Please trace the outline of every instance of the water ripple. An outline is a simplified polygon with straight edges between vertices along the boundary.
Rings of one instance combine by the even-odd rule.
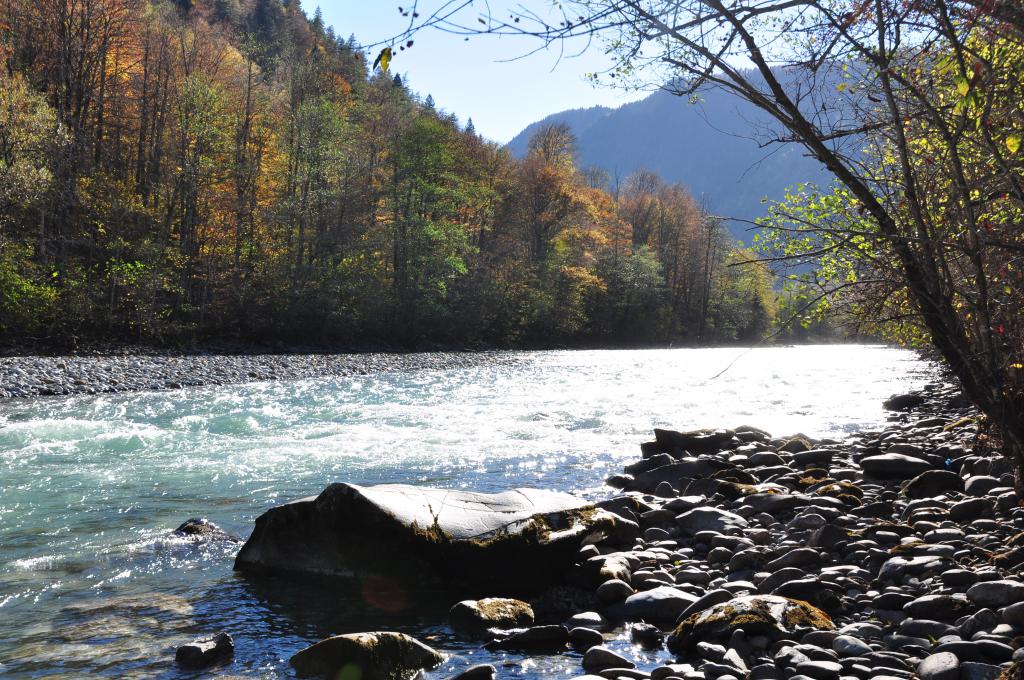
[[[307,585],[240,578],[230,570],[235,545],[203,546],[168,533],[188,517],[207,516],[235,535],[247,535],[253,519],[270,505],[317,492],[331,481],[400,482],[492,491],[518,486],[548,486],[593,498],[607,492],[601,481],[635,454],[652,427],[684,428],[755,425],[777,434],[835,436],[882,423],[881,399],[931,378],[924,364],[909,353],[877,346],[763,348],[743,354],[733,349],[527,353],[518,364],[198,388],[169,392],[34,399],[0,404],[0,675],[7,677],[187,677],[172,666],[173,646],[202,632],[227,629],[236,636],[237,652],[230,673],[247,677],[287,677],[287,656],[324,635],[375,627],[410,631],[452,654],[433,677],[443,677],[473,663],[496,663],[502,676],[563,678],[578,674],[577,657],[537,658],[485,653],[452,637],[442,623],[449,602],[433,602],[428,592],[397,611],[381,611],[360,585]],[[635,656],[624,637],[611,646]],[[718,379],[709,379],[735,360],[733,367]],[[642,668],[655,660],[637,658]]]

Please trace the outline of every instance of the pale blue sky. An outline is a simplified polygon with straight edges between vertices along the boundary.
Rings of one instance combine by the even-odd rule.
[[[432,95],[438,107],[455,114],[463,123],[471,116],[479,133],[495,141],[507,142],[527,125],[557,111],[601,105],[614,107],[642,97],[645,93],[628,93],[608,88],[596,88],[584,80],[584,73],[602,70],[608,66],[608,58],[595,46],[582,56],[560,60],[557,50],[544,51],[516,61],[502,62],[528,53],[539,45],[528,38],[478,36],[465,41],[460,37],[429,29],[416,34],[414,48],[397,53],[390,69],[406,78],[411,88],[423,96]],[[353,33],[362,44],[383,40],[405,29],[408,21],[399,15],[398,6],[411,6],[410,0],[321,0],[320,6],[325,23],[333,26],[337,34],[345,39]],[[441,4],[441,0],[420,0],[419,9],[422,16]],[[537,9],[550,6],[546,0],[527,0],[521,4]],[[316,0],[304,0],[303,7],[311,16],[316,7]]]

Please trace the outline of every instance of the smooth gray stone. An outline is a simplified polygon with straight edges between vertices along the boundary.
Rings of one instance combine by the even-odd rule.
[[[628,583],[620,579],[612,579],[601,583],[596,592],[597,598],[606,604],[610,604],[623,601],[636,592]]]
[[[888,581],[899,583],[907,576],[912,576],[920,578],[932,574],[939,574],[953,567],[954,563],[949,558],[932,556],[905,557],[894,557],[886,561],[882,566],[878,575],[878,579],[883,582]]]
[[[602,645],[589,648],[584,654],[582,661],[582,665],[585,670],[589,672],[607,668],[636,668],[635,663],[616,653]]]
[[[1000,666],[977,662],[972,662],[966,661],[961,663],[960,670],[960,680],[997,680],[1002,672],[1002,668]]]
[[[708,592],[693,602],[685,609],[680,614],[676,621],[679,622],[694,614],[716,605],[727,601],[733,598],[734,594],[728,590],[719,588]]]
[[[618,680],[621,678],[628,680],[649,680],[650,676],[648,672],[637,669],[623,668],[605,668],[594,672],[607,680]]]
[[[497,674],[497,670],[495,666],[488,664],[479,664],[470,667],[446,680],[495,680]]]
[[[681,514],[676,517],[676,523],[683,530],[691,534],[695,534],[704,531],[711,530],[721,532],[745,528],[749,525],[746,519],[737,514],[709,506],[692,509]]]
[[[931,655],[925,658],[918,666],[916,671],[921,680],[959,680],[960,670],[960,662],[956,655],[948,652],[944,652]]]
[[[766,571],[773,572],[787,568],[797,568],[820,564],[821,559],[821,555],[819,551],[811,548],[799,548],[794,550],[790,550],[778,558],[768,563],[765,567]]]
[[[991,490],[1001,486],[1000,481],[994,477],[983,475],[977,475],[968,478],[964,484],[964,490],[967,495],[979,497],[984,496]]]
[[[993,504],[991,500],[984,497],[966,499],[953,504],[949,509],[948,513],[950,518],[955,521],[963,521],[981,517],[991,517],[993,513]]]
[[[921,459],[897,453],[886,453],[879,455],[866,457],[861,460],[860,464],[865,473],[878,479],[909,479],[933,468],[930,463]]]
[[[577,627],[569,630],[569,641],[572,646],[579,650],[584,650],[600,645],[604,643],[603,635],[598,631],[590,628],[582,627]]]
[[[983,649],[977,642],[960,640],[944,642],[935,646],[932,651],[935,653],[942,653],[946,652],[954,654],[961,661],[989,661]]]
[[[636,593],[628,597],[622,602],[609,608],[607,612],[609,617],[616,620],[635,621],[644,621],[657,624],[673,624],[684,610],[697,600],[697,596],[670,586],[662,586]]]
[[[842,669],[841,664],[830,661],[816,661],[812,660],[798,664],[796,667],[797,674],[802,675],[819,680],[838,680]]]
[[[915,499],[928,498],[952,491],[962,491],[964,487],[963,479],[957,473],[947,470],[928,470],[915,477],[906,483],[903,488],[904,493],[908,498]]]
[[[607,626],[607,621],[597,612],[589,611],[591,612],[583,612],[575,614],[565,621],[564,624],[569,629],[580,627],[591,628],[597,630],[601,630]]]
[[[838,635],[832,642],[832,649],[838,654],[843,657],[849,657],[862,656],[871,652],[872,648],[866,643],[861,640],[851,636],[845,635]]]
[[[974,611],[975,607],[963,594],[938,594],[922,596],[906,604],[903,609],[905,613],[916,619],[928,619],[938,621],[954,621]]]
[[[785,677],[781,670],[777,668],[774,664],[760,664],[752,668],[747,680],[784,680]]]
[[[1002,621],[1011,625],[1020,630],[1024,630],[1024,600],[1007,606],[1002,610],[1001,615]]]
[[[669,677],[682,677],[693,671],[693,667],[689,664],[667,664],[653,668],[650,674],[652,680],[663,680]]]
[[[978,583],[970,587],[967,591],[967,597],[980,607],[999,609],[1018,602],[1024,601],[1024,583],[1013,580],[999,580]]]

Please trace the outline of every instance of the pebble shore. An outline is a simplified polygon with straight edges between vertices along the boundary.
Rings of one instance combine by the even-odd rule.
[[[0,399],[46,396],[177,389],[190,386],[221,385],[257,381],[350,376],[384,372],[439,369],[454,369],[501,363],[512,364],[523,360],[521,356],[510,352],[431,352],[427,353],[303,354],[109,354],[98,356],[25,356],[0,358]]]
[[[995,451],[974,450],[978,416],[951,385],[932,384],[921,394],[892,399],[890,424],[882,430],[856,434],[843,441],[815,440],[801,435],[777,438],[753,427],[691,433],[656,431],[656,440],[643,445],[643,457],[608,480],[623,493],[598,504],[637,523],[640,535],[631,549],[601,541],[581,548],[567,584],[528,603],[535,625],[514,631],[489,630],[491,648],[528,650],[540,640],[548,650],[562,645],[581,654],[581,680],[1019,680],[1024,659],[1024,508],[1019,507],[1008,462]],[[659,666],[641,668],[615,644],[624,627],[634,644],[658,653]],[[476,667],[462,677],[494,677],[494,667]],[[496,607],[482,600],[475,608],[483,612]]]

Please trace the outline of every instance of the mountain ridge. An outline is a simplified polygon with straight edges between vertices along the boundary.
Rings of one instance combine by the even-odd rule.
[[[807,157],[803,149],[794,144],[761,146],[753,139],[771,129],[767,115],[752,105],[723,91],[713,90],[705,92],[697,105],[662,89],[643,99],[614,108],[598,107],[560,111],[529,125],[506,145],[513,154],[520,157],[525,156],[529,138],[541,126],[552,123],[567,123],[576,136],[580,166],[597,166],[610,174],[612,186],[641,169],[652,170],[668,182],[684,184],[711,212],[733,219],[730,224],[733,234],[739,237],[749,228],[749,222],[764,214],[766,205],[762,198],[783,199],[786,188],[804,182],[829,183],[831,175],[815,160]]]

